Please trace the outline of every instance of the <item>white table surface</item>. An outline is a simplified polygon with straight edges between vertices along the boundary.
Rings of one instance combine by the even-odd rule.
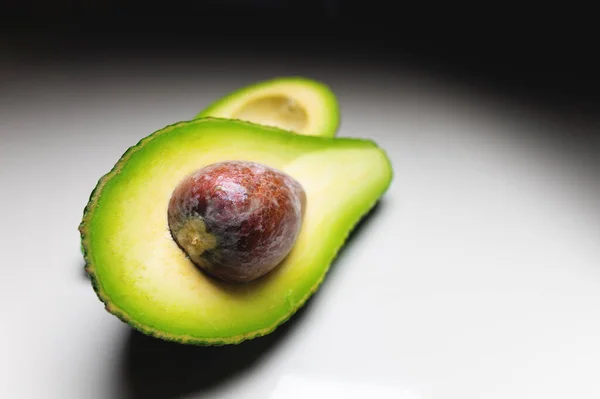
[[[597,144],[584,132],[587,128],[509,101],[496,100],[477,90],[418,74],[340,65],[340,69],[288,59],[267,63],[233,60],[229,62],[156,59],[99,60],[93,63],[32,65],[25,67],[0,66],[0,258],[0,397],[8,399],[185,398],[420,398],[501,399],[534,398],[600,398],[600,166]],[[340,97],[343,119],[339,136],[372,138],[389,152],[396,178],[377,209],[347,243],[319,292],[297,316],[269,336],[234,347],[199,348],[161,342],[136,333],[105,311],[84,275],[77,228],[86,202],[99,177],[109,170],[127,148],[151,132],[176,121],[189,119],[216,97],[255,80],[294,74],[311,76],[329,83]]]

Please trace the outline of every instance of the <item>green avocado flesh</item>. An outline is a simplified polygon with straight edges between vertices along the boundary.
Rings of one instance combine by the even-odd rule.
[[[101,178],[91,196],[80,227],[87,269],[99,297],[108,311],[146,334],[167,340],[199,345],[217,345],[232,344],[270,333],[301,307],[321,283],[332,261],[354,226],[375,204],[392,181],[392,167],[385,153],[371,140],[304,136],[247,122],[215,118],[203,118],[178,123],[153,133],[128,150],[109,173]],[[173,190],[185,176],[206,165],[225,160],[247,160],[261,163],[283,171],[301,183],[307,195],[307,205],[300,233],[289,256],[266,276],[247,284],[229,284],[209,277],[194,266],[171,237],[167,221],[167,207]]]
[[[334,137],[338,130],[340,122],[340,112],[337,98],[328,86],[318,81],[303,77],[281,77],[252,84],[239,89],[215,101],[204,110],[197,114],[195,118],[208,117],[214,117],[241,120],[274,127],[304,135],[328,137]]]

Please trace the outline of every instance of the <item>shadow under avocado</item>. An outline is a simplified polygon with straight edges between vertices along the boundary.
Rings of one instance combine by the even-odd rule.
[[[79,269],[79,273],[81,278],[88,281],[90,280],[90,277],[85,268],[86,264],[84,260],[82,258],[78,265]]]
[[[122,369],[120,375],[122,379],[121,385],[125,390],[125,397],[136,399],[165,399],[176,398],[191,394],[200,394],[227,382],[233,377],[247,370],[262,357],[275,348],[297,324],[301,323],[304,316],[335,272],[335,266],[343,256],[343,248],[330,269],[320,289],[289,320],[278,327],[271,334],[234,345],[214,346],[198,346],[186,345],[165,341],[145,335],[133,329],[130,330],[124,349]],[[371,210],[358,224],[349,236],[344,247],[348,246],[359,237],[365,226],[378,215],[383,204],[377,203]]]
[[[226,383],[229,379],[251,367],[254,363],[264,356],[280,342],[294,325],[301,320],[306,309],[302,307],[295,316],[268,335],[243,342],[237,345],[213,346],[193,346],[164,341],[146,335],[131,329],[125,349],[125,359],[121,375],[124,379],[123,384],[128,398],[139,399],[164,399],[177,398],[194,393],[199,394]]]

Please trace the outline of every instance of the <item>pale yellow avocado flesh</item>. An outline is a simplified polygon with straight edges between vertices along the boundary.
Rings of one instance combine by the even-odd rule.
[[[215,101],[204,110],[197,114],[196,118],[205,117],[215,117],[241,120],[292,131],[298,134],[327,137],[332,137],[336,135],[340,122],[340,116],[339,105],[336,97],[329,87],[318,81],[303,77],[281,77],[245,86]]]
[[[127,151],[111,171],[100,180],[90,199],[80,227],[88,272],[99,297],[106,305],[106,309],[139,330],[154,336],[184,343],[211,345],[235,343],[269,333],[293,314],[318,287],[335,256],[353,227],[387,190],[392,178],[392,168],[386,154],[371,140],[339,138],[335,139],[296,135],[281,130],[238,121],[213,118],[204,118],[169,126],[152,134]],[[304,187],[307,197],[307,207],[299,237],[286,260],[266,276],[247,285],[227,284],[210,278],[193,265],[172,239],[167,224],[167,205],[174,187],[188,174],[209,164],[224,160],[250,160],[274,167],[297,179]]]

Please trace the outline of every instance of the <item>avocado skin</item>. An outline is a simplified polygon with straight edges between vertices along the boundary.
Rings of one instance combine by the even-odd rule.
[[[270,334],[278,327],[286,322],[295,315],[298,310],[303,307],[306,303],[319,288],[327,275],[332,263],[343,247],[349,236],[362,219],[371,211],[380,200],[382,195],[389,187],[394,176],[392,165],[387,157],[390,176],[386,186],[382,189],[382,194],[372,202],[364,213],[355,218],[352,222],[352,226],[341,240],[341,244],[327,261],[327,268],[305,296],[282,318],[268,327],[245,334],[235,336],[219,338],[201,338],[180,336],[161,332],[142,324],[131,318],[121,309],[111,302],[101,287],[94,265],[89,256],[88,231],[87,224],[90,215],[90,211],[98,199],[98,195],[104,186],[112,177],[120,172],[121,168],[134,153],[152,139],[175,128],[196,122],[200,119],[208,121],[212,120],[226,122],[231,119],[212,117],[203,117],[191,120],[177,122],[166,126],[145,137],[126,150],[110,171],[101,177],[90,194],[87,204],[84,208],[82,220],[78,228],[81,240],[81,247],[85,264],[84,269],[90,279],[92,287],[100,301],[104,304],[105,310],[136,330],[150,337],[181,344],[200,346],[213,346],[236,345],[246,341]],[[257,126],[264,130],[282,131],[281,129],[268,127],[250,122],[235,120],[235,123],[250,126]],[[371,141],[363,139],[351,139],[355,141]],[[384,154],[384,150],[378,147]]]

